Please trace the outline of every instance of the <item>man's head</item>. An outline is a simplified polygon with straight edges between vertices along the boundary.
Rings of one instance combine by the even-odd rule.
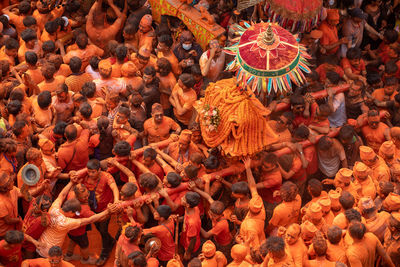
[[[360,158],[362,162],[363,163],[368,166],[370,167],[374,165],[377,161],[378,159],[378,157],[372,148],[367,146],[360,146],[359,151],[360,149]]]
[[[68,217],[72,218],[73,217],[77,214],[76,213],[81,211],[81,205],[78,199],[74,198],[72,199],[70,199],[64,202],[62,206],[62,210],[65,216]]]
[[[195,192],[188,192],[182,197],[181,201],[182,205],[186,208],[193,208],[199,205],[200,203],[201,198],[199,194]]]
[[[78,57],[72,57],[70,60],[69,64],[70,70],[71,68],[72,73],[79,73],[81,69],[82,63],[81,59]]]
[[[144,150],[143,155],[143,162],[145,166],[149,166],[149,167],[153,165],[157,156],[157,152],[152,148],[148,148]]]
[[[95,180],[99,179],[101,170],[100,169],[100,164],[99,160],[95,159],[90,159],[92,160],[89,160],[86,167],[87,167],[88,178]]]
[[[303,97],[304,96],[294,95],[290,97],[290,101],[291,107],[292,112],[296,115],[302,115],[304,111],[305,107],[305,101]]]
[[[360,49],[356,47],[352,48],[351,48],[347,50],[346,56],[350,63],[353,67],[358,68],[360,64],[361,56],[362,54]]]
[[[53,78],[56,71],[55,66],[53,64],[46,62],[41,68],[41,72],[43,76],[46,80],[51,80]]]
[[[171,36],[172,35],[165,34],[158,37],[158,43],[157,50],[162,52],[166,52],[171,48],[173,44],[173,40]]]
[[[26,153],[26,158],[28,162],[28,163],[36,165],[37,167],[41,167],[41,166],[43,162],[43,158],[40,150],[36,148],[32,147],[28,149]]]
[[[179,146],[179,151],[182,152],[186,152],[189,148],[190,145],[192,132],[189,130],[184,129],[180,134],[178,142]]]
[[[118,141],[114,146],[113,150],[113,154],[120,157],[126,157],[130,155],[131,147],[129,143],[125,141]]]
[[[285,251],[285,243],[283,239],[283,238],[276,236],[272,236],[267,239],[267,246],[268,250],[271,255],[272,259],[276,260],[274,261],[278,261],[283,258],[284,258],[286,254]]]
[[[129,119],[130,113],[129,107],[122,105],[118,108],[118,111],[115,117],[116,123],[120,124],[122,125],[127,123]]]
[[[157,211],[161,218],[165,220],[167,220],[170,216],[172,212],[171,208],[169,207],[171,206],[165,205],[160,205],[157,207]]]
[[[360,26],[363,21],[367,19],[368,15],[363,12],[362,9],[358,8],[354,8],[350,10],[349,9],[349,14],[351,18],[352,22],[353,25],[357,27],[361,27]]]
[[[178,82],[179,86],[184,90],[182,91],[187,91],[191,89],[195,84],[196,83],[193,77],[193,75],[186,73],[184,73],[179,76],[179,78]]]
[[[143,72],[143,81],[144,81],[146,85],[152,84],[156,76],[156,69],[152,66],[146,66]]]
[[[333,226],[330,226],[327,233],[327,237],[330,243],[336,245],[334,244],[339,244],[342,238],[342,229],[339,227],[335,225],[331,225]]]
[[[77,200],[81,203],[87,203],[89,198],[89,194],[90,194],[88,190],[84,184],[76,184],[74,188],[74,192]]]
[[[183,31],[181,34],[180,38],[180,42],[184,50],[188,51],[192,48],[193,44],[193,36],[191,32],[189,31]]]
[[[157,60],[157,70],[160,74],[161,77],[167,76],[172,70],[172,66],[170,62],[167,58],[161,58]]]
[[[124,60],[125,60],[127,56],[128,50],[126,46],[122,44],[121,44],[117,46],[115,54],[117,59],[120,63],[124,62]]]
[[[63,254],[62,253],[62,249],[58,246],[53,246],[49,249],[48,254],[49,255],[48,260],[49,262],[51,267],[60,267],[63,265],[62,262],[62,258]]]
[[[327,247],[327,243],[325,239],[322,234],[323,233],[318,232],[314,237],[312,242],[313,244],[314,250],[317,256],[320,257],[324,256],[326,255]]]
[[[223,202],[219,201],[214,201],[210,206],[210,210],[209,214],[211,219],[214,220],[221,218],[223,215],[224,210],[225,212],[225,206]]]
[[[174,172],[169,172],[164,178],[164,179],[163,183],[165,187],[170,187],[174,188],[178,187],[181,183],[182,182],[182,178],[178,173]]]
[[[151,52],[144,46],[140,48],[137,54],[137,58],[139,62],[142,66],[146,66],[149,62],[150,60]]]
[[[215,53],[214,58],[219,58],[222,52],[222,50],[220,46],[219,41],[216,39],[214,39],[209,42],[210,49],[215,49]]]
[[[159,181],[156,175],[152,173],[144,173],[139,176],[139,183],[142,188],[147,192],[150,192],[158,187]]]
[[[385,85],[384,90],[385,96],[385,100],[390,100],[390,98],[393,94],[398,88],[399,87],[398,80],[396,77],[389,77],[385,79]]]
[[[71,124],[71,125],[66,126],[65,129],[65,136],[67,140],[71,142],[75,140],[77,137],[77,130],[76,126]]]
[[[322,183],[319,180],[315,179],[310,179],[308,182],[308,184],[307,189],[310,194],[313,198],[316,198],[320,196],[323,189]]]
[[[321,152],[326,152],[330,150],[332,148],[333,142],[332,138],[327,136],[322,136],[319,140],[317,144],[317,149]]]
[[[24,233],[20,231],[12,230],[8,230],[10,231],[7,231],[4,237],[4,239],[7,243],[7,245],[11,248],[13,248],[24,241]]]
[[[13,189],[14,181],[15,174],[10,174],[6,172],[1,172],[0,175],[0,194],[5,194],[12,190]]]
[[[5,53],[10,57],[14,58],[16,57],[18,53],[19,45],[18,41],[12,38],[8,38],[5,42]]]
[[[350,184],[352,179],[353,171],[347,168],[341,168],[337,173],[335,176],[334,180],[334,184],[336,188],[340,188],[343,189],[347,188]]]
[[[341,194],[340,198],[339,196],[339,201],[343,209],[346,210],[350,209],[354,206],[355,200],[353,195],[347,191],[343,191]]]
[[[82,33],[77,36],[75,41],[79,49],[85,49],[87,47],[88,43],[88,38],[86,34],[85,34]]]
[[[101,60],[98,65],[99,70],[99,74],[100,74],[102,78],[106,79],[110,77],[111,76],[112,68],[110,61],[107,59],[103,60]]]
[[[300,225],[296,223],[289,225],[286,231],[285,238],[288,245],[292,245],[296,243],[300,236],[301,230]]]
[[[232,197],[237,199],[239,198],[243,198],[249,195],[250,191],[249,187],[248,186],[247,182],[241,181],[233,184],[231,189],[232,191]]]
[[[164,115],[162,105],[158,103],[156,103],[152,105],[152,112],[151,114],[154,120],[155,124],[159,125],[160,124],[164,121],[163,120]]]
[[[277,125],[276,127],[278,132],[283,132],[283,131],[288,129],[288,128],[292,123],[294,119],[294,116],[292,112],[284,112],[283,114],[279,116],[279,118],[275,121],[277,121]]]
[[[353,126],[347,125],[345,125],[341,127],[339,131],[339,136],[338,138],[343,145],[349,145],[353,143],[358,139],[355,138],[355,134]]]
[[[138,189],[136,185],[135,184],[131,182],[126,182],[122,187],[120,191],[120,196],[122,201],[130,200],[134,198],[136,193]]]
[[[298,189],[297,185],[289,181],[288,181],[284,183],[283,183],[280,189],[280,196],[284,202],[291,202],[295,200],[298,193]]]
[[[37,35],[35,31],[31,29],[27,28],[29,29],[25,29],[21,34],[21,39],[26,43],[26,47],[30,48],[30,49],[34,48],[35,44],[37,40]]]
[[[360,222],[356,221],[353,221],[352,223],[351,221],[348,229],[350,236],[354,239],[358,241],[362,240],[366,232],[366,228],[364,224]]]
[[[393,160],[394,158],[396,148],[393,142],[394,141],[385,141],[381,146],[379,150],[379,155],[384,159],[388,161],[389,160]]]
[[[41,212],[46,212],[50,209],[52,202],[51,198],[47,195],[41,195],[37,197],[36,200],[33,205],[34,205],[34,209],[33,211],[36,215],[40,215],[43,213]]]
[[[151,15],[147,14],[145,15],[144,15],[140,21],[139,27],[139,31],[143,32],[141,33],[146,33],[150,31],[151,31],[152,27],[152,20],[153,20]]]
[[[337,9],[327,9],[327,16],[326,20],[330,26],[335,26],[339,24],[340,17],[339,10]]]
[[[375,214],[377,210],[374,201],[369,197],[363,197],[359,200],[358,205],[358,207],[363,217],[367,218],[367,219],[371,216]]]

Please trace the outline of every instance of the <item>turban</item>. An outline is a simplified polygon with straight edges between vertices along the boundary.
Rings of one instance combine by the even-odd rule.
[[[48,151],[53,149],[54,148],[54,144],[51,140],[47,139],[39,139],[38,146],[39,144],[39,146],[42,150],[46,150]]]
[[[360,157],[362,161],[364,161],[373,160],[376,156],[376,155],[372,148],[367,146],[360,146]]]
[[[179,137],[179,143],[188,144],[191,142],[191,138],[192,132],[189,130],[186,129],[182,131]]]
[[[382,204],[386,211],[390,212],[395,211],[399,211],[400,209],[400,196],[394,193],[390,193],[383,202]]]
[[[387,156],[394,155],[395,153],[395,146],[393,142],[391,141],[385,141],[381,146],[379,150],[379,155],[383,156]]]
[[[351,180],[351,178],[353,174],[353,171],[347,168],[341,168],[338,172],[335,177],[335,180],[337,180],[344,183],[352,181]]]
[[[214,243],[210,240],[208,240],[203,244],[202,249],[202,253],[203,253],[205,257],[210,258],[214,256],[216,252],[216,247]]]

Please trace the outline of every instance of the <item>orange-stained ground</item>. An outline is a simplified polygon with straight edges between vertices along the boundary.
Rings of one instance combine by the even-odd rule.
[[[96,257],[97,258],[100,254],[102,245],[101,241],[101,237],[94,224],[92,224],[92,230],[88,232],[89,242],[89,244],[91,255]],[[111,236],[115,237],[115,235],[118,229],[118,227],[115,216],[112,216],[109,226],[109,231],[111,235]],[[105,267],[110,267],[114,266],[115,252],[115,245],[114,248],[111,254],[110,253],[110,257],[104,266]],[[68,236],[67,236],[63,246],[63,253],[65,254],[66,252],[69,240]],[[71,261],[72,265],[73,264],[77,267],[90,266],[88,265],[84,265],[82,264],[78,261]],[[80,254],[79,246],[75,246],[74,254]]]

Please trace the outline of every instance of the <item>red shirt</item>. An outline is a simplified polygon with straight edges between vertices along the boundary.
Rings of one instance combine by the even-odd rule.
[[[341,77],[345,76],[344,75],[344,72],[342,68],[341,67],[336,65],[334,66],[330,64],[326,63],[324,63],[317,67],[315,71],[319,74],[320,80],[321,82],[325,82],[326,80],[326,76],[327,72],[332,71],[336,73]]]
[[[280,171],[278,167],[276,169],[270,172],[263,174],[261,174],[261,181],[266,187],[267,188],[259,189],[257,190],[262,199],[269,203],[271,203],[280,202],[280,198],[274,198],[273,196],[273,192],[280,189],[282,182],[282,176]]]
[[[152,166],[148,167],[146,166],[150,171],[156,175],[162,180],[164,179],[164,172],[161,166],[156,162],[154,162],[154,164]],[[135,168],[135,176],[138,177],[142,174],[138,169],[139,168]],[[137,160],[142,163],[143,163],[143,159],[142,157]]]
[[[83,182],[89,191],[91,191],[95,190],[95,195],[97,203],[97,209],[94,211],[97,213],[104,211],[109,203],[113,203],[114,198],[113,197],[113,193],[110,187],[110,185],[114,183],[115,184],[114,178],[108,173],[101,171],[100,174],[99,180],[95,181],[86,177]]]
[[[78,216],[75,215],[74,218],[88,218],[95,214],[90,208],[91,207],[87,204],[81,204],[81,208],[80,215]],[[81,236],[85,234],[86,230],[86,225],[69,231],[69,234],[73,236]]]
[[[318,164],[317,153],[314,145],[310,145],[312,146],[305,147],[303,150],[304,156],[305,158],[309,163],[306,169],[307,174],[313,174],[317,172],[318,170]]]
[[[173,220],[171,219],[164,224],[153,227],[148,229],[144,229],[143,232],[145,235],[149,233],[155,234],[154,235],[158,238],[159,238],[161,242],[161,246],[160,250],[157,255],[157,258],[162,261],[168,261],[173,258],[175,251],[174,233],[175,229],[175,225]]]
[[[9,267],[17,267],[21,266],[22,258],[21,250],[22,246],[22,244],[15,244],[13,248],[9,249],[5,249],[6,242],[7,241],[3,240],[1,241],[0,242],[0,261],[4,266]]]
[[[183,232],[182,230],[180,241],[184,248],[187,250],[189,246],[190,240],[191,238],[196,237],[196,242],[194,247],[193,252],[196,252],[200,247],[200,234],[201,226],[200,211],[198,207],[194,207],[194,213],[190,215],[186,214],[186,212],[185,211],[184,221]]]
[[[356,75],[360,75],[362,71],[365,71],[366,69],[364,60],[360,59],[360,61],[358,67],[356,68],[352,65],[351,65],[349,60],[347,58],[343,58],[341,62],[341,63],[343,70],[347,70],[345,69],[349,68],[353,71],[351,72]]]
[[[214,236],[216,242],[220,245],[225,246],[231,243],[232,239],[232,236],[229,229],[229,224],[227,220],[223,218],[224,219],[222,219],[214,224],[214,221],[213,224],[213,228],[210,230],[211,232]]]
[[[310,117],[308,118],[306,118],[302,115],[295,115],[295,117],[293,121],[293,125],[296,129],[302,123],[307,126],[313,121],[316,113],[317,107],[318,109],[318,104],[314,102],[311,106],[310,109]]]
[[[128,183],[128,178],[124,173],[120,171],[120,169],[115,166],[112,166],[107,169],[107,173],[114,174],[118,172],[119,172],[120,176],[120,180],[126,183],[127,181]],[[130,157],[125,156],[123,157],[117,156],[113,157],[121,164],[126,167],[130,169],[131,169],[134,167],[129,158]]]
[[[33,239],[38,240],[43,232],[43,231],[47,228],[42,226],[41,221],[41,216],[35,217],[33,213],[34,208],[32,204],[35,199],[33,199],[30,204],[30,206],[28,210],[24,219],[24,223],[25,233],[26,234],[32,237]],[[27,249],[26,250],[34,252],[36,248],[33,244],[25,240],[23,243],[23,248]],[[47,213],[48,220],[50,220],[50,217]]]

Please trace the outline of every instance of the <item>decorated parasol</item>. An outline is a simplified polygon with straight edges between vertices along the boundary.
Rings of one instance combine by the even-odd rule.
[[[276,22],[283,27],[289,29],[293,32],[300,32],[309,31],[312,27],[316,25],[320,19],[323,4],[323,0],[289,0],[291,1],[283,0],[266,0],[265,11],[270,19],[274,22]]]
[[[251,87],[253,91],[259,93],[263,90],[269,93],[273,90],[276,91],[291,91],[293,81],[297,86],[306,81],[303,72],[310,73],[307,61],[310,57],[306,52],[306,48],[299,43],[295,36],[275,23],[268,22],[251,25],[245,23],[246,29],[236,24],[236,29],[240,35],[237,39],[237,43],[230,47],[225,48],[224,52],[235,56],[234,60],[228,64],[227,69],[233,71],[237,71],[236,77],[242,88]]]

